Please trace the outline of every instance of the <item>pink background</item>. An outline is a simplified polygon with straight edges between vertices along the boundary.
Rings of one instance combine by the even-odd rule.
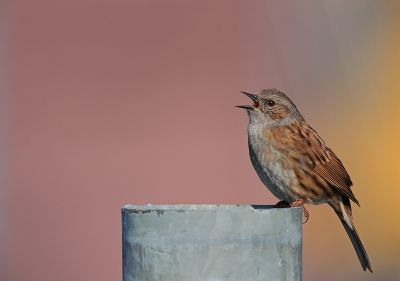
[[[244,111],[233,106],[250,102],[239,91],[253,92],[266,88],[278,88],[291,97],[308,122],[314,127],[344,163],[354,182],[353,190],[362,207],[354,206],[355,223],[373,262],[375,274],[363,272],[348,237],[332,210],[327,206],[310,206],[311,220],[304,226],[303,263],[303,280],[400,280],[400,244],[399,202],[400,116],[400,1],[225,1],[83,0],[77,1],[23,0],[1,2],[0,56],[1,108],[0,125],[1,180],[0,193],[0,280],[121,280],[121,234],[120,207],[125,204],[273,204],[278,202],[261,183],[251,165],[248,155],[246,130],[248,119]]]

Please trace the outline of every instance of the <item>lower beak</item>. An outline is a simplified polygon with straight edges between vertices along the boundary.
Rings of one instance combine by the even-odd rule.
[[[253,108],[253,106],[247,105],[237,105],[239,106],[234,106],[236,107],[245,109],[249,110],[252,110]]]

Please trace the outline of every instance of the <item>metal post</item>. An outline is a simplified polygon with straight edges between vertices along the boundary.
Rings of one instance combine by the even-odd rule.
[[[276,209],[271,206],[249,205],[151,205],[141,206],[127,205],[122,207],[123,272],[123,281],[224,281],[287,280],[302,280],[302,215],[301,208],[286,208]]]

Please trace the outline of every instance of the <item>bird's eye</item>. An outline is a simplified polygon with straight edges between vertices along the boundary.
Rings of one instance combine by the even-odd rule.
[[[268,106],[272,107],[273,106],[275,105],[275,101],[271,100],[269,101],[268,102]]]

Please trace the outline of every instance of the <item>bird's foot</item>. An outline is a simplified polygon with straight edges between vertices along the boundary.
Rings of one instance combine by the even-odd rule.
[[[281,200],[283,201],[280,201],[274,205],[274,208],[283,208],[288,207],[291,205],[285,201]]]
[[[304,224],[308,221],[309,217],[309,213],[306,209],[304,205],[305,202],[306,204],[306,200],[304,199],[300,199],[295,201],[290,204],[291,207],[296,207],[301,206],[305,217],[305,221],[302,223]]]

